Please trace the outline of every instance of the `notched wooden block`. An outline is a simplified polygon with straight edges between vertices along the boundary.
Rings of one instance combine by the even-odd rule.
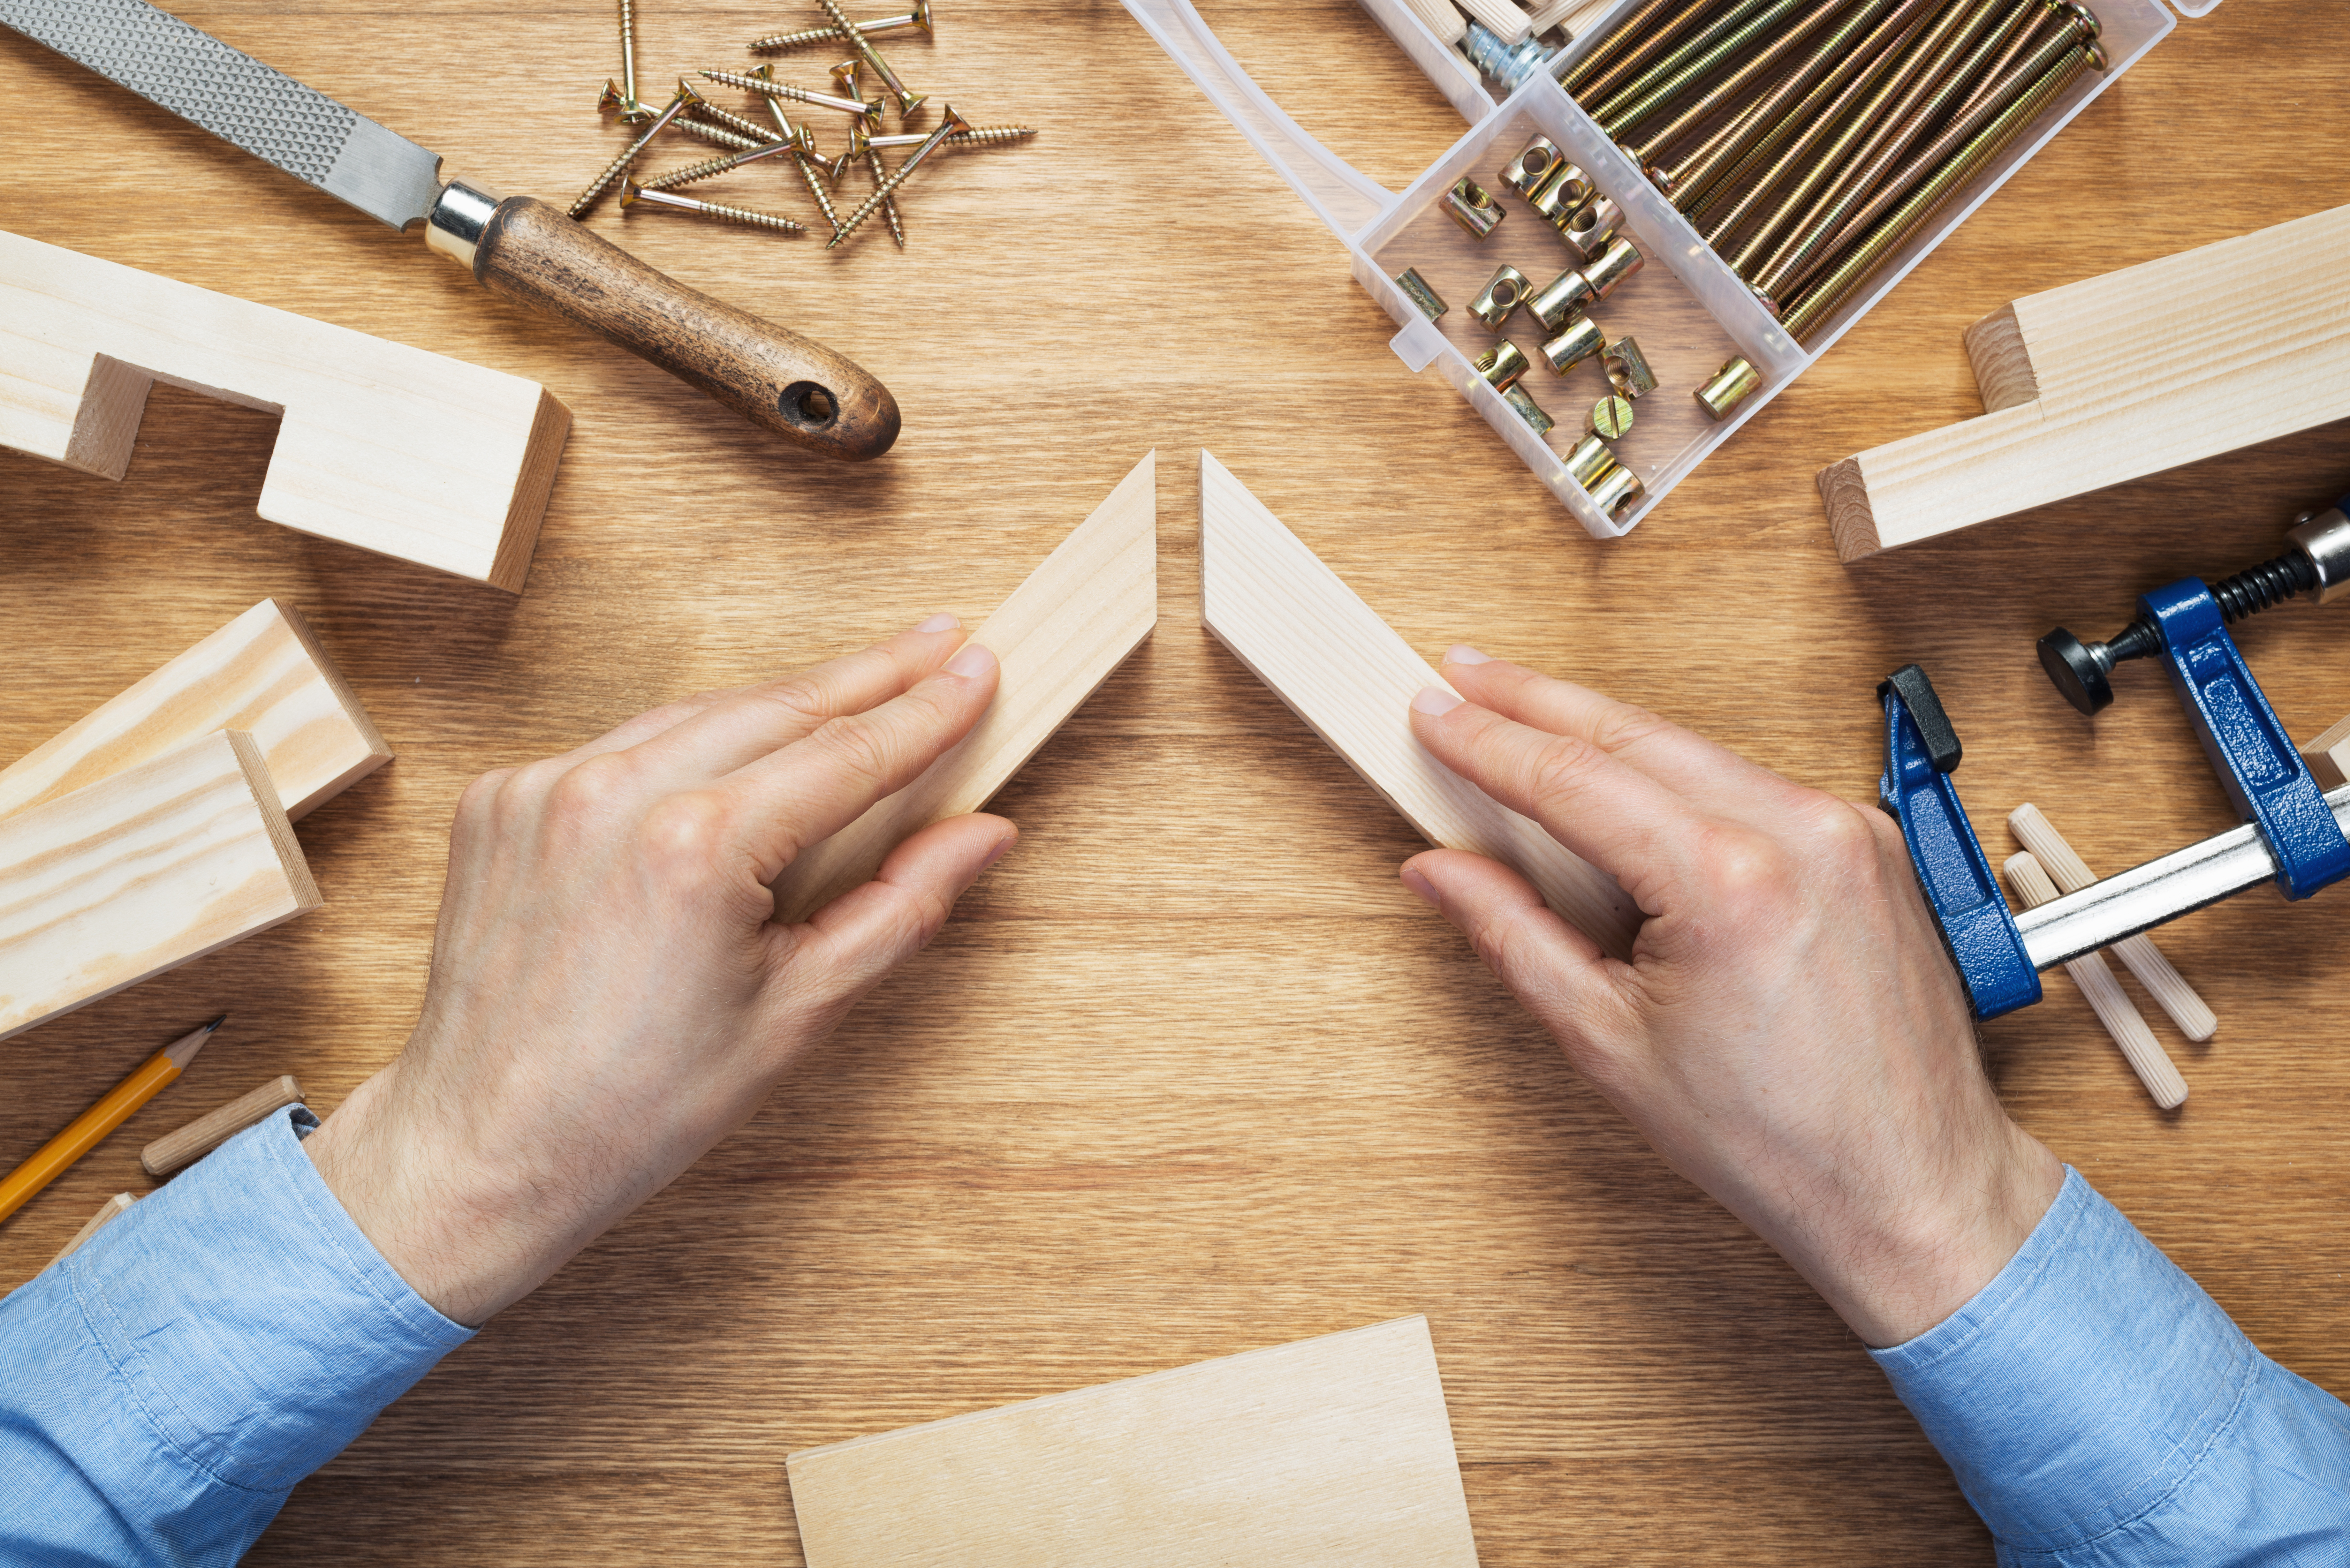
[[[110,480],[126,474],[149,389],[156,380],[279,415],[281,426],[256,509],[263,519],[520,593],[571,420],[567,410],[535,382],[0,232],[0,444]]]
[[[0,821],[0,1040],[319,907],[321,900],[254,740],[243,732],[220,732]]]
[[[2350,416],[2350,208],[2339,208],[2015,301],[1970,327],[1965,342],[1987,412],[1848,458],[1822,472],[1817,481],[1839,556],[1847,561],[2158,472]]]
[[[297,610],[265,599],[158,669],[41,746],[0,771],[0,817],[82,787],[216,730],[237,730],[253,734],[289,820],[296,820],[390,760],[392,752]]]

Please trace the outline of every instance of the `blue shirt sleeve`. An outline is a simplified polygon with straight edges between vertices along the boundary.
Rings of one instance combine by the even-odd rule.
[[[122,1214],[71,1255],[0,1301],[0,1562],[66,1565],[233,1564],[277,1512],[293,1486],[347,1446],[380,1412],[473,1332],[440,1315],[400,1278],[349,1219],[298,1143],[317,1120],[298,1106],[244,1132]]]
[[[2156,1565],[2340,1565],[2350,1561],[2350,1407],[2262,1355],[2211,1299],[2069,1166],[2059,1196],[2015,1258],[1960,1311],[1914,1341],[1873,1355],[1956,1474],[1963,1492],[1994,1533],[1999,1563],[2026,1568],[2152,1568]]]

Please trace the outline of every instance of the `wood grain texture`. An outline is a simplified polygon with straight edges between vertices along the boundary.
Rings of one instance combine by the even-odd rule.
[[[2123,940],[2110,950],[2139,981],[2190,1042],[2200,1044],[2211,1039],[2219,1023],[2210,1008],[2161,952],[2149,935],[2140,935]],[[2011,811],[2007,819],[2011,831],[2063,895],[2091,886],[2098,878],[2042,811],[2028,801]]]
[[[1417,1315],[795,1453],[786,1461],[796,1522],[809,1568],[899,1568],[951,1563],[966,1568],[1218,1568],[1243,1562],[1391,1568],[1475,1568],[1478,1562],[1428,1322]]]
[[[297,820],[390,760],[392,752],[297,609],[265,599],[0,771],[0,817],[54,798],[215,731],[236,729],[255,737],[288,820]]]
[[[303,1091],[296,1076],[282,1075],[144,1146],[140,1156],[140,1168],[150,1179],[161,1179],[192,1163],[231,1137],[281,1109],[302,1102]]]
[[[316,908],[321,902],[253,738],[240,732],[219,732],[0,821],[0,1041]]]
[[[1429,754],[1409,728],[1409,706],[1417,692],[1432,686],[1451,691],[1440,676],[1208,452],[1201,456],[1201,619],[1208,629],[1431,844],[1489,856],[1522,872],[1553,909],[1620,959],[1628,959],[1641,915],[1614,880],[1564,848],[1539,826],[1494,801]]]
[[[1818,483],[1839,553],[1847,561],[2350,417],[2350,207],[2339,207],[2014,301],[1965,335],[1986,413],[1880,447],[1823,470]],[[2182,300],[2192,299],[2191,327],[2173,331]]]
[[[2099,952],[2066,962],[2064,966],[2159,1109],[2172,1110],[2188,1099],[2187,1085]],[[2002,869],[2022,907],[2028,909],[2058,898],[2060,889],[2028,849],[2010,857]]]
[[[2300,750],[2304,762],[2311,769],[2321,790],[2332,790],[2350,782],[2350,716],[2346,716],[2320,733]]]
[[[282,418],[256,510],[265,520],[519,592],[570,419],[539,386],[511,376],[5,232],[0,235],[0,445],[117,481],[126,472],[151,387],[157,379]]]
[[[861,462],[889,451],[900,431],[900,410],[888,389],[847,356],[678,282],[543,202],[519,196],[500,202],[479,240],[473,265],[475,278],[491,290],[580,326],[675,376],[753,423],[822,456]]]
[[[911,784],[880,802],[849,826],[801,854],[773,885],[776,921],[793,924],[873,876],[898,843],[927,824],[982,808],[1150,633],[1157,616],[1155,452],[1148,454],[972,636],[1000,658],[999,695],[976,727]]]
[[[52,1265],[71,1254],[106,1225],[124,1212],[136,1201],[139,1195],[128,1192],[120,1192],[107,1199],[92,1216],[73,1235],[50,1261]]]
[[[2332,0],[2233,0],[2167,38],[1624,541],[1592,542],[1449,387],[1403,372],[1339,245],[1114,2],[957,1],[931,38],[883,45],[912,87],[1041,135],[1020,147],[931,161],[905,192],[909,245],[821,247],[602,209],[588,225],[694,287],[842,348],[894,389],[907,434],[877,463],[828,465],[748,427],[657,369],[491,295],[421,246],[0,31],[16,157],[0,226],[536,380],[580,413],[521,599],[251,521],[276,421],[160,386],[119,485],[0,451],[0,759],[32,749],[265,596],[300,605],[401,758],[296,825],[328,906],[0,1046],[0,1164],[22,1158],[165,1040],[233,1010],[187,1079],[0,1227],[0,1286],[27,1280],[109,1195],[144,1189],[139,1147],[243,1086],[293,1071],[324,1116],[396,1052],[416,1021],[457,794],[478,774],[567,750],[663,700],[797,670],[948,609],[977,626],[1152,446],[1160,452],[1160,619],[1150,637],[992,803],[1024,831],[927,950],[878,988],[748,1126],[393,1405],[346,1454],[299,1487],[247,1564],[432,1568],[793,1568],[787,1451],[1419,1312],[1430,1320],[1484,1568],[1970,1568],[1991,1542],[1862,1346],[1782,1262],[1651,1153],[1394,871],[1424,841],[1198,624],[1194,451],[1211,449],[1403,639],[1430,652],[1462,639],[1640,703],[1808,784],[1873,802],[1887,670],[1923,661],[1959,726],[1979,833],[2015,801],[2069,802],[2057,821],[2092,867],[2116,870],[2235,825],[2179,708],[2155,689],[2085,720],[2051,691],[2032,646],[2052,625],[2120,627],[2145,587],[2269,556],[2289,518],[2345,491],[2343,424],[1841,566],[1820,524],[1820,466],[1979,410],[1960,334],[2007,301],[2343,202],[2350,127],[2309,107],[2338,98],[2350,12]],[[2269,1355],[2349,1395],[2349,1023],[2337,1002],[2350,888],[2296,904],[2256,893],[2163,928],[2158,940],[2227,1023],[2210,1045],[2177,1048],[2193,1099],[2159,1113],[2070,985],[1981,1031],[2005,1106],[2192,1272]],[[587,108],[614,65],[610,0],[389,8],[330,0],[175,0],[174,11],[449,157],[452,171],[504,191],[577,191],[628,139]],[[1459,138],[1461,120],[1354,0],[1202,0],[1218,35],[1323,143],[1399,190]],[[2341,605],[2247,622],[2247,654],[2297,739],[2350,712]],[[642,79],[743,57],[742,43],[819,12],[668,0],[639,7]],[[816,219],[792,171],[729,177],[743,202]],[[530,61],[478,93],[450,74],[464,57]],[[658,142],[652,173],[710,151]]]

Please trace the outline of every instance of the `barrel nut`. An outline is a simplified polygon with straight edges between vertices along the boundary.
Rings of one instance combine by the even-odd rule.
[[[1580,260],[1588,263],[1603,254],[1624,222],[1623,210],[1610,198],[1599,194],[1556,222],[1555,225],[1570,251]]]
[[[1627,400],[1635,400],[1656,389],[1658,382],[1636,340],[1627,336],[1608,344],[1603,352],[1603,364],[1609,380],[1618,397]]]
[[[1471,238],[1482,241],[1488,237],[1507,214],[1492,195],[1465,175],[1455,182],[1442,201],[1446,212]]]
[[[1640,270],[1645,263],[1642,254],[1629,240],[1618,237],[1607,241],[1596,258],[1585,264],[1583,271],[1589,283],[1593,297],[1604,300],[1619,286]]]
[[[1500,265],[1468,307],[1470,314],[1489,330],[1499,332],[1510,316],[1533,295],[1534,287],[1529,278],[1513,265]]]
[[[1609,396],[1597,400],[1586,418],[1586,432],[1613,441],[1627,434],[1633,426],[1635,416],[1632,402],[1622,396]]]
[[[1602,476],[1598,483],[1590,489],[1591,498],[1602,512],[1612,517],[1619,515],[1623,509],[1638,502],[1645,493],[1644,486],[1631,470],[1619,464]]]
[[[1695,391],[1694,397],[1712,421],[1718,421],[1727,418],[1742,401],[1760,386],[1761,379],[1756,368],[1742,355],[1729,360]]]
[[[1448,312],[1449,306],[1414,268],[1408,268],[1394,278],[1399,289],[1429,321],[1436,320]]]
[[[1529,205],[1546,221],[1556,225],[1593,199],[1594,188],[1583,169],[1562,161],[1536,185],[1525,193]]]
[[[1538,435],[1545,435],[1555,427],[1555,421],[1537,405],[1522,384],[1513,383],[1503,391],[1503,399]]]
[[[1504,391],[1514,385],[1530,367],[1530,361],[1513,341],[1504,339],[1471,360],[1472,368],[1480,377],[1498,391]]]
[[[1588,493],[1608,473],[1617,466],[1615,455],[1603,438],[1594,434],[1586,434],[1566,459],[1566,468],[1570,476]]]
[[[1555,374],[1564,375],[1576,365],[1602,352],[1606,345],[1605,334],[1588,316],[1575,315],[1568,319],[1558,335],[1542,344],[1538,350],[1544,360]]]

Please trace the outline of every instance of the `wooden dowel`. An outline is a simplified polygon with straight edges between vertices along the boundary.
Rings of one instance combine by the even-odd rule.
[[[50,1262],[50,1267],[62,1261],[85,1243],[101,1229],[127,1210],[137,1199],[138,1195],[126,1191],[115,1195],[105,1202],[97,1213],[83,1225]]]
[[[2111,950],[2137,978],[2190,1042],[2208,1042],[2216,1033],[2217,1016],[2158,950],[2150,937],[2142,934],[2124,940]],[[2027,801],[2009,815],[2009,825],[2016,838],[2034,857],[2062,893],[2070,894],[2095,883],[2096,877],[2037,807]]]
[[[286,1074],[151,1142],[141,1150],[140,1164],[148,1176],[160,1179],[192,1163],[233,1137],[286,1106],[299,1103],[305,1096],[296,1077]]]
[[[1449,45],[1458,43],[1467,33],[1467,18],[1448,0],[1402,0],[1403,5],[1426,26],[1441,41]]]
[[[2064,965],[2156,1103],[2167,1111],[2185,1102],[2189,1088],[2100,955],[2094,953]],[[2060,897],[2056,885],[2029,850],[2012,857],[2003,867],[2009,882],[2027,909]]]

